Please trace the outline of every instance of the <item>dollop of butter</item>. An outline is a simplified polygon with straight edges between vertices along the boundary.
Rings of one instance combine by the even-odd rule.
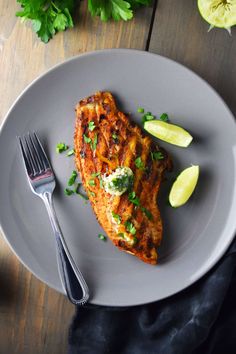
[[[103,176],[103,185],[106,192],[112,195],[120,196],[128,190],[132,188],[134,177],[133,171],[128,167],[118,167],[114,172],[107,176]]]

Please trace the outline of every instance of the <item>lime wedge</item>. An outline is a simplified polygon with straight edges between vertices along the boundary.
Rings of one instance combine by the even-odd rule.
[[[199,166],[192,166],[188,168],[187,168],[181,172],[179,176],[178,176],[171,189],[169,196],[169,201],[172,207],[177,207],[181,206],[186,203],[192,194],[196,186],[198,180],[199,174]]]
[[[187,147],[191,142],[193,138],[192,137],[187,131],[180,127],[163,121],[156,120],[152,120],[150,121],[146,121],[144,125],[144,129],[148,131],[149,133],[162,140],[168,143],[182,147]]]
[[[211,26],[212,27],[216,27],[230,29],[230,27],[236,25],[236,1],[234,0],[198,0],[198,8],[201,15]]]

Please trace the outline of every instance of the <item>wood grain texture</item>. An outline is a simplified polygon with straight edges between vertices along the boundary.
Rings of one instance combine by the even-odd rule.
[[[236,43],[235,37],[236,35],[236,27],[232,28],[232,36],[230,36],[226,30],[220,29],[213,29],[208,33],[209,26],[201,17],[198,11],[196,0],[158,0],[158,4],[155,15],[149,46],[149,51],[160,54],[175,60],[185,65],[193,70],[211,84],[216,89],[226,102],[234,114],[236,114]]]
[[[137,13],[134,20],[126,23],[122,22],[114,23],[115,22],[103,23],[97,18],[91,18],[86,9],[87,3],[83,1],[77,11],[75,28],[59,34],[53,40],[46,45],[39,41],[28,24],[22,25],[14,15],[19,8],[15,0],[6,1],[0,0],[0,74],[1,78],[0,83],[1,102],[0,109],[0,122],[18,95],[31,81],[54,65],[63,61],[67,58],[88,51],[107,48],[131,48],[144,49],[147,41],[152,13],[152,8],[143,9]],[[74,309],[67,299],[38,280],[23,267],[1,236],[0,239],[0,354],[66,354],[68,328]]]

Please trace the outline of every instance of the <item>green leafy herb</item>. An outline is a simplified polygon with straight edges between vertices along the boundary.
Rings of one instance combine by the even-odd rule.
[[[145,115],[146,121],[153,120],[155,119],[155,116],[151,114],[147,114]]]
[[[94,179],[90,179],[89,182],[88,182],[90,186],[95,186],[95,180]]]
[[[16,13],[16,16],[20,17],[24,20],[31,20],[33,29],[44,43],[47,43],[57,32],[66,30],[68,28],[73,27],[72,14],[77,14],[76,7],[79,1],[75,0],[16,0],[21,4],[22,10]],[[88,8],[92,16],[99,16],[102,21],[107,21],[112,18],[116,21],[121,20],[127,21],[133,18],[133,13],[136,8],[140,6],[148,6],[151,2],[151,0],[88,0]]]
[[[74,184],[77,177],[77,172],[74,170],[71,175],[71,176],[68,181],[68,186],[72,186]]]
[[[139,113],[144,113],[144,108],[140,107],[137,109],[138,114]]]
[[[71,156],[74,155],[75,151],[76,150],[72,149],[67,152],[67,156]]]
[[[92,191],[88,190],[90,191],[88,191],[91,196],[94,197],[97,195]]]
[[[121,219],[120,215],[119,215],[112,211],[112,215],[114,219],[115,219],[117,224],[120,224],[121,223]]]
[[[117,236],[123,238],[124,238],[124,233],[118,233]]]
[[[167,113],[163,113],[162,115],[161,113],[160,120],[161,120],[165,122],[166,122],[170,119],[169,118]]]
[[[162,152],[158,151],[154,152],[151,152],[151,155],[152,161],[156,160],[160,160],[164,159],[164,154],[163,156]]]
[[[68,196],[69,196],[75,193],[74,192],[74,191],[68,188],[65,188],[64,190],[64,194]]]
[[[135,159],[135,164],[138,169],[144,170],[145,168],[144,164],[140,156],[139,157]]]
[[[51,39],[56,32],[63,31],[67,28],[73,27],[73,21],[71,15],[72,10],[74,10],[76,2],[75,0],[56,0],[52,1],[48,0],[16,0],[21,4],[22,10],[16,13],[16,16],[20,17],[24,20],[31,20],[33,29],[41,40],[46,43]]]
[[[88,196],[80,192],[80,189],[82,185],[82,183],[78,183],[75,189],[75,193],[80,196],[80,197],[86,201],[89,199]]]
[[[107,240],[107,237],[100,233],[99,232],[98,237],[99,239],[105,241]]]
[[[137,197],[135,192],[133,191],[131,192],[130,192],[128,196],[128,200],[134,204],[134,205],[139,206],[140,206],[140,199]]]
[[[132,222],[130,222],[129,220],[125,222],[125,226],[127,231],[131,233],[133,235],[137,234],[136,233],[136,229]]]
[[[92,173],[91,176],[92,177],[98,177],[99,176],[101,172],[94,172],[96,173]]]
[[[91,146],[92,150],[96,150],[97,145],[98,141],[98,134],[96,133],[94,137],[94,139],[92,143],[91,141]]]
[[[155,118],[155,116],[150,112],[145,113],[142,117],[142,122],[143,124],[147,121],[156,119]]]
[[[103,181],[101,176],[99,175],[98,177],[100,185],[100,188],[103,188]]]
[[[136,238],[135,236],[133,239],[133,245],[137,244],[138,240],[137,236]]]
[[[95,123],[93,122],[95,121],[90,121],[88,125],[88,129],[91,131],[93,131],[96,127]]]
[[[115,133],[113,133],[112,136],[113,142],[116,144],[120,143],[119,142],[118,135]]]
[[[92,140],[90,139],[92,138],[87,137],[86,134],[83,134],[84,139],[85,143],[89,143],[90,144]]]
[[[149,220],[152,220],[153,218],[153,216],[149,210],[144,207],[141,207],[141,209],[145,214]]]
[[[64,143],[58,143],[56,146],[56,151],[57,153],[61,153],[67,150],[68,148],[68,146]]]

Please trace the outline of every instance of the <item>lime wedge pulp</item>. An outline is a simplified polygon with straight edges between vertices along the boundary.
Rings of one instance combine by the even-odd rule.
[[[201,15],[211,26],[216,27],[230,29],[230,27],[236,25],[236,1],[234,0],[198,0],[198,8]]]
[[[169,123],[157,120],[152,120],[150,121],[146,121],[144,125],[144,129],[156,137],[168,143],[182,147],[188,147],[191,142],[193,138],[192,137],[187,131],[180,127]]]
[[[191,166],[182,171],[179,176],[178,176],[171,189],[169,196],[169,201],[172,207],[177,207],[181,206],[186,203],[192,194],[196,186],[198,180],[199,174],[199,166]]]

